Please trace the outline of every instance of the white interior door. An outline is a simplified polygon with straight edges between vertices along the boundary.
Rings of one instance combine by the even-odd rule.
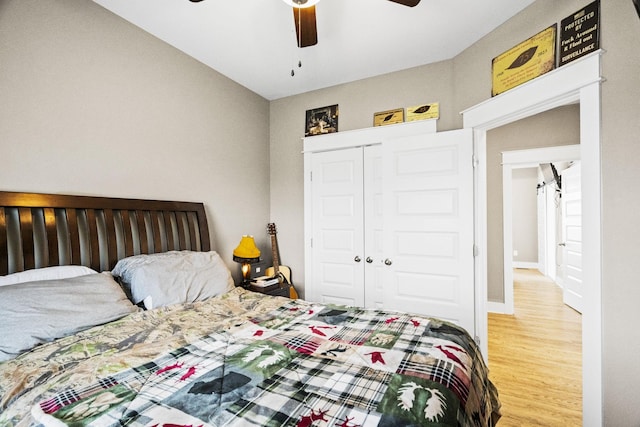
[[[363,202],[363,155],[362,147],[315,153],[312,159],[313,174],[311,181],[313,200],[312,210],[313,236],[313,272],[310,300],[329,303],[364,306],[364,293]]]
[[[364,253],[365,307],[372,308],[384,308],[383,279],[384,258],[383,243],[383,216],[384,212],[383,191],[383,178],[382,145],[364,146],[364,236]]]
[[[582,252],[582,225],[581,166],[578,162],[562,172],[562,195],[564,236],[563,249],[563,302],[582,314],[583,308]]]
[[[463,326],[474,336],[474,238],[472,136],[471,129],[453,131],[398,139],[383,143],[384,181],[384,247],[386,264],[384,278],[384,304],[388,308],[425,314],[449,320]]]

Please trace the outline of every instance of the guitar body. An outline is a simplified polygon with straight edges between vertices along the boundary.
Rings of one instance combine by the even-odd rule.
[[[279,254],[276,235],[276,227],[274,223],[269,223],[267,226],[267,231],[271,238],[273,266],[266,269],[265,271],[265,275],[270,276],[278,276],[281,280],[281,284],[283,283],[289,286],[291,299],[298,299],[298,295],[292,284],[291,275],[291,270],[289,267],[280,265],[279,258]]]

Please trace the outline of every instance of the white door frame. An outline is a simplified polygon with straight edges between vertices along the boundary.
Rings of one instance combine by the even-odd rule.
[[[488,130],[558,107],[576,102],[580,102],[580,152],[583,171],[581,185],[584,190],[582,205],[583,230],[584,304],[582,336],[583,406],[583,426],[601,426],[603,418],[602,375],[602,320],[601,297],[602,276],[601,207],[601,163],[600,159],[601,117],[600,89],[601,81],[601,57],[603,51],[599,50],[468,109],[463,112],[463,127],[473,129],[476,161],[475,210],[476,243],[478,250],[475,273],[476,287],[476,332],[485,358],[488,350],[487,301],[487,223],[486,134]]]
[[[502,153],[503,177],[503,224],[504,270],[503,274],[504,298],[504,304],[492,302],[488,304],[492,307],[489,311],[507,314],[514,314],[513,263],[513,203],[512,186],[513,170],[518,169],[536,167],[542,163],[549,163],[580,160],[580,145],[570,145],[522,150],[507,151]]]

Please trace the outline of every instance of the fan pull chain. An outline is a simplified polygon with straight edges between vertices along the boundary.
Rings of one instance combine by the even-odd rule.
[[[298,62],[298,68],[301,68],[302,67],[302,63],[300,59]],[[291,75],[292,77],[295,76],[295,72],[293,68],[291,71]]]

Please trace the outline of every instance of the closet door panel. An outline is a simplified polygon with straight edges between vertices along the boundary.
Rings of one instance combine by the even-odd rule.
[[[319,153],[314,153],[312,161],[312,221],[313,279],[311,297],[314,301],[363,306],[364,302],[364,287],[363,208],[363,165],[362,148],[355,148]]]
[[[385,307],[443,318],[463,326],[473,333],[474,329],[473,228],[473,196],[472,135],[468,129],[435,134],[404,138],[386,142],[383,146],[384,168],[384,194],[385,206],[384,227],[385,237],[384,241],[385,257],[390,265],[385,265],[384,276],[384,295]]]

